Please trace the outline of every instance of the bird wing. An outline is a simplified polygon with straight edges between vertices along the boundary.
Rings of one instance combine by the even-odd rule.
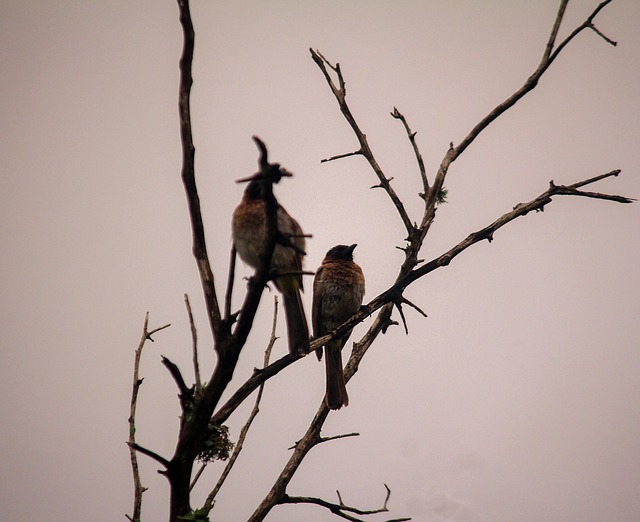
[[[312,313],[312,325],[315,337],[324,334],[324,329],[322,325],[322,301],[323,297],[321,288],[321,284],[323,268],[321,266],[314,277],[313,290]]]

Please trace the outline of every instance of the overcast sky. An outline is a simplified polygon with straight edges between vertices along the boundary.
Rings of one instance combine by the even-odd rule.
[[[173,324],[144,348],[137,441],[169,458],[174,451],[179,411],[175,386],[159,360],[165,354],[190,375],[191,341],[182,294],[190,293],[200,337],[201,365],[207,380],[213,361],[180,173],[181,158],[177,109],[178,67],[182,38],[175,2],[4,0],[0,6],[1,286],[0,441],[2,445],[0,519],[121,521],[132,509],[132,482],[126,441],[133,358],[147,310],[151,327]],[[638,277],[640,206],[561,196],[541,212],[521,218],[414,285],[406,293],[429,317],[406,310],[410,334],[394,327],[373,346],[349,386],[350,406],[331,415],[323,434],[361,433],[314,448],[287,492],[335,500],[336,488],[347,503],[374,509],[383,501],[385,482],[392,489],[389,518],[407,516],[420,521],[636,521],[640,519],[640,282]],[[402,258],[403,227],[393,208],[362,157],[321,164],[323,158],[357,149],[356,141],[307,49],[312,46],[343,67],[351,106],[376,155],[414,220],[421,218],[420,179],[404,129],[388,114],[396,105],[414,129],[431,177],[451,142],[458,143],[481,118],[525,81],[538,65],[557,10],[557,1],[362,1],[193,2],[196,46],[192,103],[197,176],[211,258],[221,294],[230,251],[230,217],[243,189],[233,181],[256,172],[255,133],[267,143],[272,157],[296,175],[277,186],[277,197],[312,236],[305,267],[314,271],[328,248],[339,243],[359,243],[355,255],[367,278],[367,301],[392,284]],[[551,179],[565,185],[618,168],[623,173],[589,189],[640,197],[640,61],[639,4],[634,0],[615,0],[595,19],[599,29],[620,44],[613,48],[590,30],[573,40],[533,92],[490,126],[450,169],[448,203],[441,207],[421,255],[430,260],[520,203],[543,193]],[[309,356],[269,381],[255,426],[211,516],[218,520],[242,522],[265,496],[325,393],[323,366]],[[233,382],[238,387],[261,362],[274,306],[267,292]],[[167,520],[168,487],[155,462],[142,457],[145,521]],[[267,520],[323,522],[336,519],[318,506],[276,507]],[[593,11],[596,0],[571,1],[559,37],[564,37]],[[220,472],[212,466],[193,493],[193,506],[200,505]],[[248,403],[229,424],[234,440],[249,410]],[[275,357],[287,353],[284,339],[275,346]],[[239,306],[244,285],[237,283],[234,306]],[[303,296],[310,315],[311,291]],[[238,277],[251,272],[239,263]]]

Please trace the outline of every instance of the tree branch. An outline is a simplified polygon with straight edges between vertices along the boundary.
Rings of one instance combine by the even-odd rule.
[[[504,214],[486,227],[471,234],[444,253],[410,272],[396,281],[397,282],[368,303],[358,312],[343,324],[330,334],[333,336],[341,336],[371,315],[375,311],[391,304],[403,298],[402,294],[407,287],[415,281],[438,268],[446,266],[459,254],[479,241],[485,240],[492,241],[495,232],[508,223],[533,211],[542,211],[547,204],[551,203],[554,197],[560,195],[576,195],[572,190],[609,177],[617,176],[621,170],[614,170],[607,173],[584,180],[565,187],[551,184],[549,189],[527,203],[518,204],[510,211]],[[591,197],[625,203],[632,203],[634,199],[597,193],[579,193],[583,195],[587,194]]]
[[[273,507],[282,501],[286,494],[286,489],[298,468],[310,450],[317,445],[327,440],[320,436],[322,427],[330,411],[323,399],[315,415],[303,437],[296,443],[293,453],[275,482],[272,488],[252,515],[247,522],[257,522],[262,521]],[[347,383],[356,372],[360,361],[389,318],[392,305],[387,305],[382,309],[365,335],[360,342],[355,344],[350,358],[345,368],[345,379]],[[315,347],[312,342],[311,351],[327,343],[329,335],[319,339]]]
[[[321,163],[328,162],[352,156],[360,155],[364,155],[361,149],[355,151],[347,153],[338,154],[331,157],[327,158],[321,160]]]
[[[194,460],[206,442],[207,428],[220,398],[232,379],[240,353],[245,344],[253,323],[264,288],[272,276],[270,268],[272,255],[277,241],[281,240],[277,227],[277,203],[272,191],[272,184],[277,182],[283,177],[291,175],[276,163],[269,163],[266,145],[258,138],[253,137],[260,151],[260,171],[252,178],[261,177],[264,181],[264,195],[267,218],[264,248],[261,254],[261,262],[248,284],[248,288],[234,331],[231,331],[232,318],[221,322],[219,329],[214,337],[214,344],[218,357],[212,376],[196,401],[190,395],[191,389],[187,388],[177,367],[167,360],[163,361],[176,381],[181,393],[181,401],[185,414],[189,406],[189,415],[182,415],[177,445],[167,473],[171,486],[171,511],[170,520],[174,522],[191,512],[189,489]]]
[[[495,108],[477,124],[453,151],[450,156],[445,156],[441,169],[444,175],[450,163],[454,161],[478,136],[486,127],[536,87],[539,80],[565,47],[583,30],[592,26],[592,22],[597,15],[612,0],[606,0],[600,3],[586,20],[568,36],[551,52],[566,8],[567,0],[562,1],[541,61],[538,67],[526,81],[522,87]]]
[[[135,351],[133,377],[132,393],[130,405],[130,415],[128,419],[129,429],[129,434],[128,443],[134,483],[134,504],[132,516],[124,515],[133,522],[139,522],[141,518],[142,495],[148,489],[142,485],[137,458],[137,447],[135,435],[136,431],[135,421],[137,406],[137,400],[139,392],[143,379],[139,377],[139,373],[142,351],[144,345],[147,340],[153,341],[151,335],[170,326],[170,323],[148,332],[149,311],[145,315],[142,335],[137,348]]]
[[[320,439],[320,431],[329,412],[329,410],[323,402],[303,437],[296,445],[292,455],[271,489],[265,498],[249,518],[247,522],[257,522],[262,521],[273,507],[277,504],[281,502],[285,495],[286,488],[301,463],[312,447],[319,443]]]
[[[268,365],[262,369],[254,369],[253,375],[241,386],[235,392],[219,410],[212,416],[211,421],[216,424],[223,424],[248,396],[267,380],[275,375],[302,357],[300,353],[287,353],[286,355]],[[310,351],[320,346],[319,342],[313,343],[310,344]]]
[[[542,211],[547,204],[551,203],[553,197],[560,195],[586,195],[598,199],[611,200],[623,203],[632,203],[634,199],[617,196],[595,193],[582,193],[576,194],[575,188],[583,186],[605,178],[618,175],[621,170],[614,170],[605,174],[581,181],[567,187],[563,186],[557,186],[550,181],[550,188],[529,202],[516,205],[512,211],[506,213],[489,225],[478,231],[471,234],[448,251],[426,264],[416,269],[396,283],[390,290],[393,292],[402,291],[414,281],[439,267],[448,265],[454,257],[474,244],[485,239],[492,242],[494,233],[503,226],[519,217],[523,216],[532,211]]]
[[[192,338],[193,361],[195,384],[195,396],[198,398],[202,390],[202,386],[198,359],[197,336],[197,332],[188,295],[185,292],[184,297],[185,303],[187,310]]]
[[[470,235],[451,249],[420,268],[413,271],[363,307],[359,312],[333,332],[332,336],[342,335],[367,317],[374,311],[381,308],[374,322],[360,341],[354,344],[352,354],[345,368],[345,381],[349,381],[357,371],[360,363],[366,352],[381,331],[385,329],[390,319],[393,304],[400,298],[405,288],[419,278],[436,269],[449,264],[453,258],[472,245],[484,239],[491,241],[495,231],[511,221],[532,211],[540,211],[557,195],[563,195],[563,190],[553,184],[549,189],[536,198],[527,203],[518,205],[486,227]],[[322,404],[304,436],[296,445],[294,452],[272,488],[250,520],[251,522],[262,520],[273,506],[286,496],[286,488],[298,467],[308,452],[321,441],[320,432],[329,410]],[[570,187],[582,186],[607,177],[618,175],[619,170],[614,171],[570,185]],[[326,342],[323,338],[322,345]]]
[[[577,195],[625,203],[634,202],[631,198],[606,194],[581,192],[576,189],[599,180],[620,174],[620,170],[616,170],[566,186],[553,185],[546,191],[527,203],[516,205],[513,210],[504,214],[489,225],[478,231],[471,234],[444,253],[418,268],[411,271],[399,279],[391,286],[368,303],[348,320],[331,333],[311,341],[308,354],[332,339],[343,335],[368,318],[373,313],[386,305],[395,303],[406,304],[417,310],[421,315],[426,316],[425,312],[402,295],[405,289],[413,282],[438,268],[446,266],[460,253],[479,241],[486,239],[491,241],[495,232],[503,226],[517,218],[525,215],[532,211],[540,211],[558,195]],[[300,354],[288,354],[259,370],[255,369],[253,374],[212,417],[212,422],[219,424],[224,423],[233,412],[258,386],[301,358]]]
[[[342,434],[326,437],[321,437],[318,443],[323,443],[332,441],[345,438],[357,437],[360,436],[360,433],[354,432],[350,433]]]
[[[344,519],[354,522],[362,522],[362,519],[353,517],[349,513],[366,516],[386,512],[388,512],[387,504],[391,494],[390,488],[385,483],[386,495],[382,507],[375,509],[371,509],[367,510],[358,508],[344,504],[339,491],[336,492],[338,497],[339,503],[330,502],[319,498],[313,497],[293,496],[285,495],[279,504],[298,504],[302,503],[318,505],[327,509],[332,513]],[[408,521],[412,518],[401,518],[399,519],[394,519],[395,522]]]
[[[129,444],[130,449],[141,453],[155,460],[161,464],[166,468],[170,467],[170,462],[159,454],[136,443],[132,443],[134,444]]]
[[[435,180],[426,200],[426,210],[420,226],[422,240],[426,234],[435,216],[435,208],[439,194],[450,166],[480,134],[484,129],[536,87],[542,76],[564,48],[570,42],[583,30],[592,26],[593,20],[597,15],[611,0],[606,0],[600,3],[583,24],[579,26],[553,50],[556,40],[558,31],[566,9],[567,0],[562,0],[540,63],[535,71],[525,82],[523,86],[496,107],[479,122],[457,146],[451,145],[440,164]]]
[[[228,324],[232,324],[234,322],[234,318],[231,317],[231,303],[234,283],[235,275],[235,270],[237,255],[236,248],[234,244],[231,249],[230,257],[229,270],[227,285],[227,289],[225,299],[225,308],[224,319]]]
[[[259,408],[264,388],[264,381],[260,386],[258,392],[253,408],[245,424],[242,428],[232,454],[219,479],[214,488],[208,496],[202,509],[207,515],[213,507],[215,499],[219,491],[226,480],[238,457],[243,448],[244,442],[251,426],[255,418],[259,412]],[[276,330],[278,314],[278,297],[274,295],[274,314],[272,324],[272,328],[269,342],[264,354],[263,367],[268,366],[272,350],[277,338],[275,334]]]
[[[592,30],[609,44],[613,46],[617,46],[617,42],[609,38],[600,31],[596,26],[591,24],[589,27]]]
[[[162,362],[169,372],[173,378],[179,390],[180,398],[183,405],[183,413],[188,409],[184,407],[185,405],[185,401],[191,394],[191,390],[186,384],[178,366],[166,357],[162,356]]]
[[[195,178],[195,148],[193,143],[190,107],[190,92],[193,81],[192,76],[192,66],[194,50],[195,35],[188,0],[178,0],[180,18],[184,39],[183,52],[180,63],[179,109],[182,150],[182,178],[188,202],[193,238],[193,253],[198,267],[213,336],[217,340],[220,334],[221,317],[216,293],[214,277],[210,264],[207,250],[199,198]]]
[[[412,132],[404,116],[400,113],[395,106],[393,112],[391,112],[391,116],[401,121],[404,127],[413,149],[418,165],[421,179],[423,185],[424,197],[425,199],[429,189],[429,184],[423,159],[418,147],[416,140],[415,141],[416,132]]]
[[[330,160],[349,156],[359,154],[365,157],[376,174],[379,180],[381,188],[384,188],[394,205],[406,229],[408,234],[412,234],[414,228],[405,208],[402,202],[395,192],[386,176],[377,162],[369,145],[366,136],[359,127],[346,101],[346,85],[339,64],[333,65],[318,51],[309,49],[313,59],[322,72],[336,99],[341,111],[354,132],[360,144],[360,148],[357,152],[333,156]],[[335,83],[326,67],[328,67],[337,75],[338,87]]]
[[[541,63],[543,63],[548,60],[553,49],[554,48],[558,32],[569,0],[561,0],[560,6],[553,25],[552,30],[545,49]]]
[[[139,378],[139,368],[142,349],[147,338],[147,332],[149,313],[146,312],[143,329],[143,334],[137,349],[135,351],[132,393],[130,408],[130,415],[128,420],[129,426],[129,437],[128,441],[130,454],[130,459],[132,468],[134,485],[134,505],[132,517],[127,516],[131,521],[135,522],[140,520],[141,513],[142,495],[148,489],[142,486],[137,459],[137,454],[135,450],[132,446],[135,442],[135,418],[138,392],[143,380]]]
[[[266,145],[258,138],[254,138],[260,151],[260,172],[255,175],[265,178],[267,219],[266,247],[260,265],[250,280],[240,314],[230,314],[235,255],[231,264],[222,320],[206,247],[199,200],[195,184],[194,157],[189,100],[192,81],[191,70],[193,57],[194,35],[188,0],[178,0],[184,37],[184,47],[180,65],[180,123],[183,157],[182,177],[188,201],[193,234],[193,252],[198,266],[218,360],[212,376],[193,406],[190,418],[183,414],[178,443],[171,462],[145,448],[133,447],[164,464],[171,484],[171,521],[176,521],[190,512],[189,485],[194,459],[204,441],[205,428],[211,421],[220,424],[258,387],[262,388],[264,382],[300,358],[304,354],[289,354],[255,372],[213,416],[221,396],[231,380],[240,354],[251,328],[265,285],[274,276],[269,271],[271,256],[276,244],[285,240],[277,231],[276,206],[271,184],[287,173],[277,164],[269,164]],[[457,146],[451,145],[440,165],[430,187],[423,164],[412,132],[403,117],[397,116],[403,122],[417,158],[424,189],[425,209],[420,226],[413,225],[403,204],[377,162],[346,101],[346,86],[339,64],[333,65],[318,52],[310,50],[312,57],[324,75],[342,113],[356,135],[361,148],[357,152],[333,156],[330,160],[361,154],[366,158],[395,207],[407,231],[407,244],[404,261],[394,284],[333,332],[310,343],[310,351],[345,333],[377,311],[377,316],[362,339],[356,343],[345,369],[345,377],[347,381],[357,372],[359,364],[373,341],[392,324],[391,315],[394,305],[408,304],[422,311],[403,297],[404,290],[416,280],[439,267],[448,265],[454,257],[472,245],[484,239],[491,241],[494,232],[509,222],[533,210],[540,211],[557,195],[571,195],[629,203],[630,198],[580,190],[589,180],[566,186],[557,186],[552,183],[547,191],[528,203],[518,205],[486,227],[474,233],[437,258],[419,267],[418,254],[435,215],[436,207],[449,166],[475,139],[487,126],[537,85],[538,80],[567,44],[584,29],[590,28],[610,43],[614,43],[594,27],[593,19],[610,0],[601,3],[586,21],[556,47],[556,41],[567,0],[562,1],[539,66],[522,87],[480,121]],[[330,410],[321,405],[304,436],[297,444],[290,459],[268,494],[249,520],[263,520],[272,507],[287,498],[286,488],[306,454],[316,445],[328,439],[319,435]],[[176,366],[165,358],[165,364],[179,386],[182,402],[191,393]],[[591,180],[602,179],[620,171],[614,171]]]
[[[408,232],[407,245],[403,250],[405,254],[405,260],[399,271],[397,282],[411,273],[420,262],[419,251],[435,217],[436,209],[449,167],[489,124],[495,120],[529,92],[535,88],[540,78],[557,57],[564,47],[584,29],[593,27],[593,21],[597,15],[611,0],[605,0],[596,7],[589,17],[554,49],[557,36],[566,8],[567,0],[562,0],[552,28],[539,66],[527,80],[524,85],[495,108],[477,124],[456,147],[452,143],[440,164],[433,183],[425,194],[425,209],[419,226],[413,226],[400,201],[395,193],[387,190],[399,213]],[[368,158],[373,156],[365,145],[366,137],[357,124],[345,101],[346,91],[342,74],[339,65],[333,66],[321,53],[310,50],[314,61],[321,70],[345,118],[360,141],[362,154]],[[384,175],[375,161],[369,161],[383,188],[390,189],[389,180]],[[337,75],[338,86],[334,81],[329,69]],[[600,196],[581,193],[582,196],[604,198]],[[612,197],[613,201],[623,201]],[[409,137],[413,134],[408,129]]]

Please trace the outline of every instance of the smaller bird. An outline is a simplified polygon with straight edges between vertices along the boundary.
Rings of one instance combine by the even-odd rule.
[[[280,234],[290,241],[291,246],[276,244],[272,256],[270,269],[276,273],[274,280],[276,286],[283,296],[290,352],[307,352],[309,345],[309,331],[300,292],[303,291],[302,270],[302,259],[305,247],[305,238],[299,224],[281,205],[277,204],[277,227]],[[260,177],[251,181],[245,190],[241,201],[234,211],[232,219],[232,231],[235,247],[242,260],[254,269],[259,267],[266,235],[267,216],[264,195],[264,182]]]
[[[357,245],[337,245],[329,250],[315,275],[313,287],[312,321],[315,338],[331,332],[343,323],[360,309],[365,291],[365,280],[362,270],[353,260],[353,252]],[[342,364],[341,350],[351,335],[351,330],[341,337],[334,339],[325,345],[326,387],[325,402],[330,409],[335,410],[348,405],[348,398]],[[322,348],[316,350],[319,361],[322,357]]]

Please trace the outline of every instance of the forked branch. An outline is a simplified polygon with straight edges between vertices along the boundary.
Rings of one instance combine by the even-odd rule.
[[[392,201],[406,229],[408,234],[411,234],[414,228],[406,210],[402,202],[391,185],[391,180],[385,175],[374,156],[366,137],[358,125],[346,101],[346,85],[339,64],[334,65],[329,62],[320,52],[309,49],[313,59],[323,73],[327,82],[335,97],[342,113],[354,132],[360,145],[359,150],[353,153],[341,154],[332,157],[331,159],[336,159],[358,154],[364,156],[377,176],[379,181],[379,186],[385,190]],[[337,85],[328,69],[330,69],[335,75],[338,83]]]
[[[380,186],[387,191],[403,222],[408,234],[408,242],[416,241],[406,249],[407,260],[414,263],[417,258],[416,250],[420,248],[435,216],[435,210],[449,167],[480,134],[484,129],[536,87],[539,80],[565,47],[579,34],[586,29],[591,29],[608,43],[616,46],[616,42],[605,36],[594,26],[594,20],[599,13],[612,0],[605,0],[598,5],[583,23],[571,32],[560,44],[556,46],[557,35],[564,16],[568,0],[562,0],[551,30],[540,64],[519,89],[488,113],[467,135],[457,146],[451,145],[440,164],[433,183],[429,188],[423,164],[420,168],[425,197],[425,211],[418,228],[414,227],[401,201],[390,185],[390,178],[383,173],[367,144],[366,136],[357,123],[347,104],[345,81],[339,64],[333,65],[318,51],[310,50],[313,59],[322,72],[345,118],[351,127],[360,143],[360,149],[355,153],[337,155],[331,159],[336,159],[355,154],[361,154],[368,160],[380,182]],[[421,158],[414,141],[415,134],[410,131],[395,109],[391,116],[402,120],[410,138],[417,158]],[[406,263],[401,270],[400,277],[411,268]],[[331,70],[338,80],[333,80]]]
[[[576,28],[555,48],[557,34],[563,18],[568,0],[562,0],[559,10],[557,15],[541,61],[537,68],[526,81],[523,86],[496,107],[480,121],[462,141],[453,150],[451,154],[447,159],[447,166],[457,158],[478,136],[486,127],[536,87],[540,79],[566,46],[579,34],[586,29],[593,28],[593,21],[600,11],[613,0],[606,0],[600,3],[583,23]],[[616,44],[612,40],[604,39],[609,43]]]
[[[323,399],[314,417],[302,438],[295,444],[294,451],[267,495],[247,522],[257,522],[262,521],[274,506],[282,502],[286,495],[286,489],[298,468],[306,456],[313,447],[331,439],[321,436],[322,428],[330,411]],[[357,371],[359,363],[377,336],[385,326],[390,315],[392,304],[387,304],[376,317],[366,334],[354,347],[352,354],[345,368],[345,379],[347,383]]]
[[[336,492],[338,499],[338,503],[327,501],[319,498],[313,497],[293,496],[285,495],[279,504],[312,504],[320,506],[327,509],[332,513],[341,518],[354,522],[364,522],[362,518],[357,518],[352,515],[357,515],[366,516],[388,512],[387,504],[391,494],[390,488],[385,484],[386,495],[382,507],[375,509],[362,509],[347,505],[343,501],[339,491]],[[390,522],[405,522],[411,520],[411,518],[397,518]]]
[[[220,477],[212,491],[209,494],[202,509],[207,515],[213,507],[215,499],[222,486],[226,480],[238,457],[243,448],[245,439],[254,420],[258,414],[264,388],[264,383],[261,383],[253,408],[246,422],[242,428],[239,435],[232,454]],[[274,296],[274,313],[271,334],[268,344],[265,350],[263,365],[265,368],[269,363],[271,353],[277,339],[276,334],[276,329],[278,318],[278,297]]]

